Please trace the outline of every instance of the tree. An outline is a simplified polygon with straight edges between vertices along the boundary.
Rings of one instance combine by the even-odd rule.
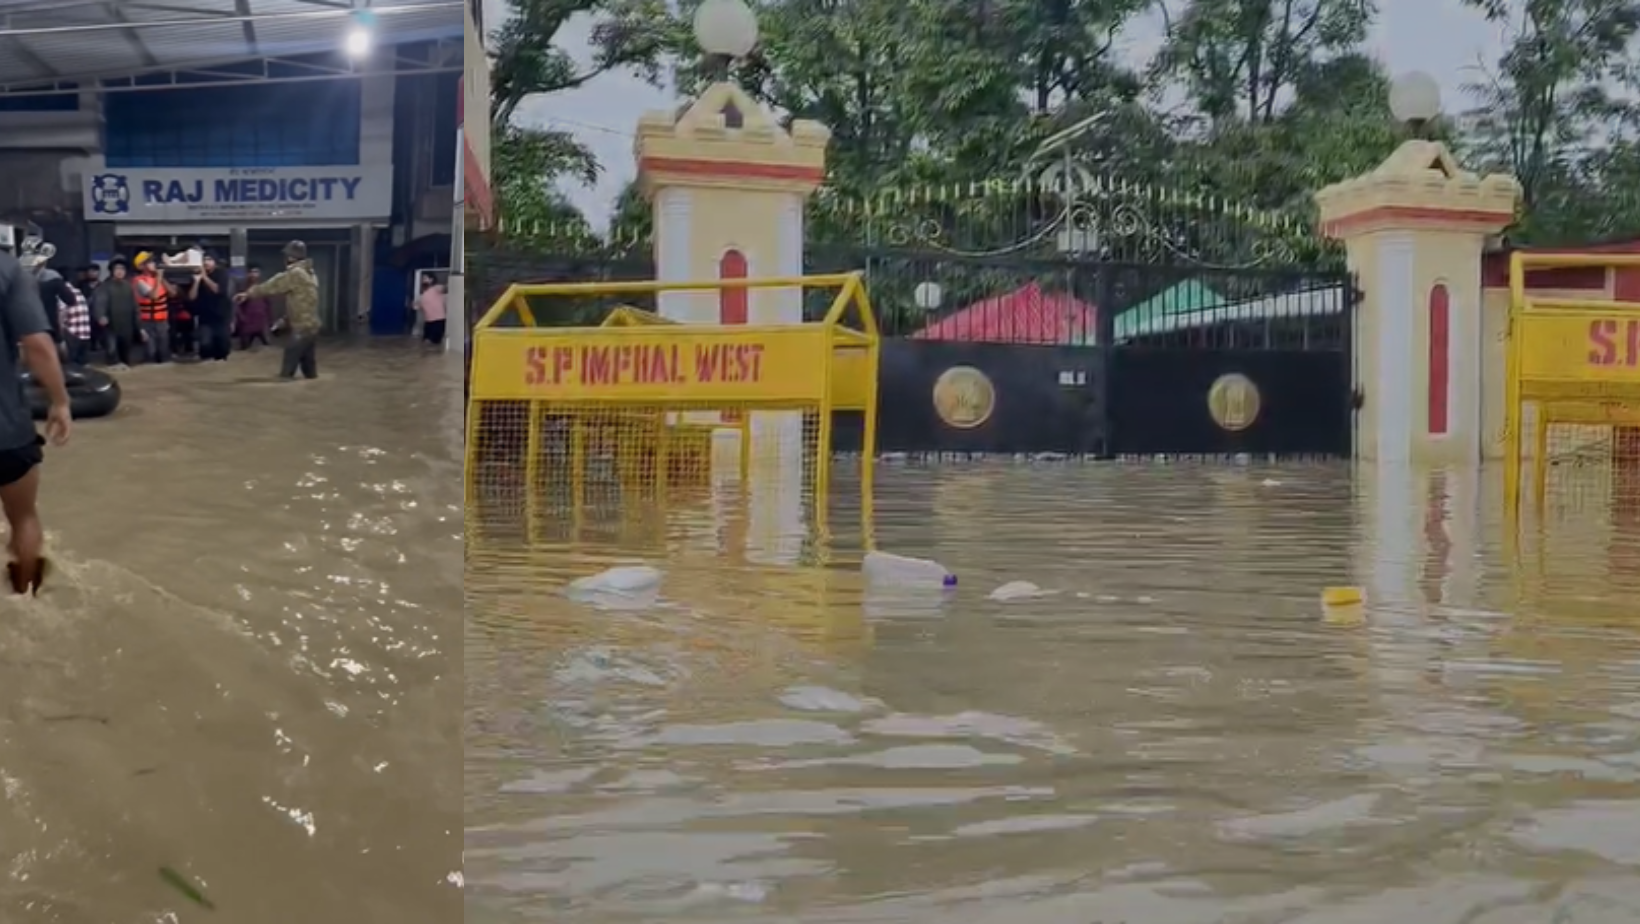
[[[604,74],[619,69],[632,69],[652,80],[659,80],[666,54],[676,45],[677,25],[663,0],[512,0],[509,16],[492,36],[491,107],[492,119],[501,124],[510,123],[519,106],[531,97],[576,89]],[[576,17],[592,17],[590,40],[592,63],[582,68],[568,51],[556,44],[560,33]]]
[[[778,0],[759,9],[760,47],[730,75],[755,98],[786,117],[817,120],[832,129],[829,181],[838,188],[860,191],[898,185],[992,175],[1001,164],[1013,162],[1029,112],[1019,97],[1015,50],[1006,30],[993,30],[985,7],[938,0],[908,3],[903,0]],[[696,65],[698,50],[686,47],[677,82],[684,91],[697,92],[709,77]]]
[[[1135,72],[1112,52],[1123,29],[1155,0],[765,0],[759,6],[760,46],[729,76],[784,118],[814,118],[833,130],[827,189],[814,210],[810,239],[842,245],[910,239],[954,251],[1001,253],[1038,234],[1055,217],[1055,191],[1028,188],[1061,158],[1177,214],[1167,219],[1185,229],[1195,208],[1205,224],[1222,208],[1230,225],[1243,213],[1307,234],[1315,190],[1374,168],[1408,137],[1388,111],[1388,77],[1363,47],[1376,8],[1371,0],[1164,0],[1165,43],[1150,65]],[[1507,51],[1476,89],[1479,105],[1460,120],[1438,120],[1430,129],[1480,169],[1511,171],[1522,180],[1528,208],[1517,237],[1567,241],[1640,232],[1640,108],[1629,102],[1640,80],[1629,51],[1640,23],[1640,0],[1465,0],[1506,32]],[[715,77],[694,64],[702,58],[682,29],[695,0],[687,0],[670,27],[679,88],[691,94]],[[621,227],[641,227],[641,203],[629,192],[623,196]],[[1156,102],[1183,90],[1186,104],[1163,110]]]
[[[558,189],[558,179],[568,175],[590,183],[597,179],[598,166],[587,150],[566,133],[506,124],[498,127],[492,138],[492,174],[497,198],[502,203],[501,214],[504,224],[514,236],[553,233],[590,233],[590,226],[585,218]]]
[[[653,211],[639,184],[634,182],[627,184],[617,196],[606,237],[607,244],[617,252],[627,253],[646,250],[653,231]]]
[[[1145,89],[1142,77],[1120,64],[1114,51],[1119,34],[1135,15],[1152,5],[1149,0],[1013,0],[1002,17],[1014,26],[1020,69],[1020,86],[1026,90],[1034,112],[1043,116],[1078,103],[1111,104],[1131,102]]]
[[[1290,77],[1291,104],[1267,119],[1249,120],[1236,119],[1217,124],[1183,147],[1177,174],[1192,186],[1257,209],[1292,211],[1308,210],[1313,193],[1326,185],[1370,171],[1388,157],[1405,138],[1388,109],[1389,80],[1375,60],[1350,52],[1325,61],[1313,61]]]
[[[1474,154],[1487,166],[1512,173],[1522,184],[1524,211],[1516,239],[1567,241],[1592,234],[1640,233],[1640,216],[1632,206],[1633,195],[1611,186],[1603,175],[1632,177],[1635,149],[1632,105],[1614,93],[1614,88],[1634,89],[1631,48],[1640,25],[1640,4],[1630,0],[1465,0],[1503,30],[1507,43],[1504,55],[1471,90],[1481,103],[1467,115]],[[1613,207],[1627,200],[1626,212]]]
[[[1364,40],[1375,10],[1370,0],[1184,0],[1176,13],[1163,3],[1167,40],[1152,66],[1153,79],[1182,83],[1199,113],[1214,124],[1237,118],[1256,123],[1273,122],[1303,76],[1335,55],[1356,51]]]
[[[557,189],[560,180],[567,177],[591,184],[597,179],[600,167],[592,153],[569,132],[516,123],[519,107],[531,98],[579,88],[603,74],[620,69],[634,70],[652,80],[658,80],[669,49],[675,46],[677,29],[664,0],[513,0],[508,17],[492,37],[491,114],[493,129],[492,154],[500,214],[513,229],[542,228],[562,224],[585,225],[585,220]],[[583,68],[557,40],[575,17],[590,17],[591,63]]]

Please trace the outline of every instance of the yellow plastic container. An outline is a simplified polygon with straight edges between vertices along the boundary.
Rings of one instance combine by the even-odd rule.
[[[1362,589],[1357,587],[1330,587],[1324,589],[1322,593],[1322,605],[1329,608],[1339,607],[1358,606],[1364,604],[1364,595]]]

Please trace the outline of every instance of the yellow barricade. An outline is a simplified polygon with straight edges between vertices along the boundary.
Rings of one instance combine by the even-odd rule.
[[[845,477],[869,519],[877,420],[878,332],[860,273],[838,275],[680,283],[634,282],[515,286],[502,296],[475,327],[468,412],[465,478],[469,506],[517,502],[535,516],[637,515],[674,500],[706,497],[723,486],[737,486],[778,512],[779,528],[825,529],[835,481]],[[552,327],[539,323],[533,301],[547,297],[581,302],[682,293],[708,296],[732,288],[805,293],[824,288],[836,291],[824,319],[813,323],[725,325],[680,323],[628,306],[615,307],[597,326]],[[858,443],[846,457],[839,455],[833,431],[844,422],[859,429]]]
[[[1640,267],[1640,255],[1516,253],[1511,264],[1511,317],[1506,379],[1507,397],[1505,496],[1511,518],[1520,516],[1528,485],[1539,520],[1567,515],[1600,519],[1618,506],[1640,504],[1640,497],[1621,496],[1635,480],[1620,476],[1625,467],[1640,465],[1640,303],[1594,300],[1530,298],[1524,282],[1529,269],[1580,267]]]

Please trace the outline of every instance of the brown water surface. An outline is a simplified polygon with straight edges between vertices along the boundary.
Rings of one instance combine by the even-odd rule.
[[[114,418],[83,423],[71,448],[50,454],[44,511],[62,571],[41,600],[0,599],[0,922],[7,924],[133,924],[230,920],[236,924],[407,924],[455,920],[461,909],[457,629],[461,560],[459,367],[454,362],[386,346],[324,350],[324,377],[315,383],[272,383],[276,353],[237,355],[226,365],[138,369],[122,376],[127,404]],[[164,867],[193,883],[218,910],[209,913],[159,874]]]
[[[465,650],[466,919],[471,924],[693,922],[1036,924],[1380,924],[1629,924],[1640,919],[1640,538],[1634,515],[1594,509],[1561,521],[1544,555],[1506,550],[1495,480],[1459,474],[1355,476],[1342,467],[994,465],[885,469],[876,501],[879,547],[946,562],[962,582],[949,598],[877,592],[861,583],[858,548],[841,539],[828,568],[751,529],[731,505],[626,520],[542,523],[533,539],[497,517],[470,533]],[[616,562],[648,561],[667,572],[657,601],[602,608],[566,600],[564,583]],[[1361,617],[1322,618],[1322,587],[1362,585],[1370,601]],[[987,596],[1006,581],[1032,581],[1048,595],[1002,602]]]

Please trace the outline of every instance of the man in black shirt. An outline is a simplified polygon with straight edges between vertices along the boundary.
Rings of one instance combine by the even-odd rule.
[[[230,300],[228,275],[211,254],[203,257],[202,270],[197,273],[188,294],[193,314],[197,320],[199,335],[199,354],[202,361],[225,361],[229,358],[232,316],[232,308]]]
[[[101,268],[94,264],[83,266],[80,270],[75,284],[86,297],[88,302],[92,299],[96,288],[100,284],[102,275]]]

